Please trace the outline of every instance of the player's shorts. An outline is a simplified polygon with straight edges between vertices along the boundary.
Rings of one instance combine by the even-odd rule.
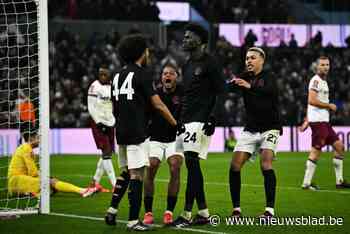
[[[119,166],[120,168],[125,167],[129,169],[134,169],[141,168],[145,166],[149,166],[149,154],[150,150],[149,143],[149,139],[146,139],[144,142],[136,145],[118,145],[119,149],[119,153],[118,158]]]
[[[8,185],[8,190],[10,194],[15,194],[20,193],[18,194],[33,193],[39,193],[40,189],[40,182],[39,177],[35,177],[24,175],[15,175],[17,176],[12,176],[9,178]]]
[[[312,132],[312,147],[316,148],[316,149],[320,150],[326,145],[332,145],[339,139],[333,128],[331,127],[330,123],[326,122],[310,122],[309,124],[311,128]]]
[[[169,142],[170,143],[165,143],[157,141],[150,141],[150,153],[149,157],[153,157],[158,158],[161,162],[165,156],[166,161],[169,157],[170,157],[174,155],[179,155],[183,157],[184,157],[183,152],[177,152],[177,148],[176,147],[177,141]]]
[[[196,152],[199,154],[199,158],[202,159],[206,160],[207,158],[208,150],[211,138],[211,136],[209,136],[205,135],[203,130],[202,129],[204,125],[204,123],[200,122],[193,122],[189,123],[185,123],[186,132],[182,134],[179,136],[179,142],[177,142],[177,152],[184,152],[189,151]]]
[[[115,146],[114,136],[115,138],[114,128],[109,128],[107,134],[102,133],[102,131],[97,127],[96,123],[92,120],[91,121],[91,127],[93,135],[97,148],[103,151],[110,152],[114,152]]]
[[[243,130],[238,139],[237,143],[235,147],[234,152],[246,152],[252,155],[253,155],[260,152],[259,151],[263,149],[267,149],[272,150],[274,154],[276,154],[276,150],[278,143],[280,134],[280,130],[269,130],[261,133],[259,132],[251,132]]]

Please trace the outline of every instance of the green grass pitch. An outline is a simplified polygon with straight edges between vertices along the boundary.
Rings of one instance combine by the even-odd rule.
[[[224,221],[216,227],[209,226],[193,227],[185,231],[181,231],[158,227],[151,233],[301,233],[350,233],[350,190],[335,190],[335,177],[330,153],[324,153],[319,161],[314,181],[323,189],[316,192],[302,190],[300,186],[303,178],[305,161],[308,153],[278,153],[278,159],[273,163],[277,176],[277,190],[276,215],[282,217],[292,217],[311,216],[315,217],[330,216],[343,218],[343,225],[327,226],[289,226],[285,225],[275,226],[250,226],[246,225],[234,226],[227,226]],[[115,227],[106,226],[102,220],[111,198],[111,193],[101,193],[89,198],[82,198],[74,194],[56,193],[51,200],[51,212],[78,216],[74,217],[47,215],[35,215],[25,216],[12,220],[0,220],[0,234],[7,234],[51,234],[101,233],[105,234],[114,233],[127,233],[125,223],[120,223]],[[210,154],[208,160],[202,162],[205,181],[206,197],[211,214],[217,214],[221,216],[222,220],[232,212],[228,182],[228,170],[232,154],[220,153],[218,154]],[[86,186],[94,173],[98,157],[96,156],[68,155],[52,156],[51,165],[51,175],[68,182],[81,186]],[[263,212],[265,201],[262,176],[259,167],[259,161],[253,163],[247,163],[242,172],[242,180],[241,207],[244,216],[256,217]],[[167,164],[163,162],[157,176],[154,206],[154,213],[157,224],[161,224],[162,215],[166,206],[166,197],[168,173]],[[183,165],[181,177],[181,189],[175,213],[176,217],[183,209],[186,174],[186,169]],[[119,219],[123,221],[127,220],[128,214],[128,203],[126,195],[120,205]],[[344,164],[344,170],[345,178],[350,178],[350,156],[348,152]],[[105,187],[109,187],[108,179],[104,175],[102,183]],[[142,208],[141,217],[144,213]]]

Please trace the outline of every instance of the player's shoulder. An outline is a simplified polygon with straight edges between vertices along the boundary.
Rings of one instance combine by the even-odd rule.
[[[315,75],[311,77],[310,82],[310,83],[316,81],[320,81],[318,82],[322,81],[321,77],[316,74]]]
[[[94,80],[90,85],[89,87],[89,91],[92,91],[97,88],[100,87],[101,84],[100,83],[98,80]]]
[[[22,144],[17,148],[16,153],[21,154],[19,155],[24,155],[32,152],[32,148],[30,144],[26,143],[25,143],[23,144]]]

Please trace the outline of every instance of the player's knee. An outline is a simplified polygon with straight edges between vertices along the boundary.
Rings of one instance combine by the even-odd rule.
[[[155,169],[157,169],[158,168],[160,164],[160,160],[156,158],[152,158],[149,160],[150,166],[150,168]]]
[[[194,170],[195,168],[199,168],[199,159],[197,155],[197,157],[189,156],[185,156],[185,163],[188,170]]]
[[[182,164],[182,160],[181,156],[172,156],[174,157],[170,157],[168,160],[169,167],[171,171],[175,171],[180,170],[180,168]]]
[[[335,151],[340,154],[344,154],[344,143],[343,145],[342,141],[339,140],[335,142],[334,145]]]
[[[140,167],[142,168],[132,169],[129,170],[130,174],[130,179],[133,180],[138,180],[142,181],[144,177],[144,173],[145,167]]]
[[[263,171],[273,169],[272,165],[272,161],[268,160],[264,160],[266,161],[261,161],[261,170]]]

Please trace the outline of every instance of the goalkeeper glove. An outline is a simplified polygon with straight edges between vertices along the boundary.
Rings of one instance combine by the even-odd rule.
[[[214,134],[215,130],[216,121],[214,116],[210,116],[206,123],[204,125],[202,129],[203,130],[205,135],[210,136]]]

